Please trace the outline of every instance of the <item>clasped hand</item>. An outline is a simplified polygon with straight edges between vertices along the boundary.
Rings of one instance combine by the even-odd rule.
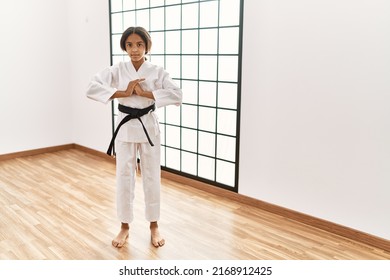
[[[129,82],[128,86],[125,92],[126,92],[126,96],[132,96],[130,95],[135,94],[141,96],[143,96],[142,95],[144,91],[140,85],[139,83],[145,80],[144,78],[140,78],[142,79],[137,79]]]

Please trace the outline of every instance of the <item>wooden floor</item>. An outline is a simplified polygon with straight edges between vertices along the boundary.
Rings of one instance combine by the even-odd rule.
[[[345,260],[390,259],[390,253],[382,250],[335,235],[237,202],[184,185],[162,179],[162,218],[160,222],[160,229],[166,240],[166,246],[156,249],[150,243],[148,224],[144,219],[142,186],[141,179],[137,178],[137,186],[135,220],[131,226],[131,233],[128,244],[119,250],[111,246],[111,240],[119,229],[119,223],[116,218],[115,201],[115,165],[111,162],[77,149],[71,149],[57,152],[0,161],[0,259],[17,260],[115,260],[130,259],[147,260],[166,259],[201,260],[255,259],[274,260],[324,260],[341,259]]]

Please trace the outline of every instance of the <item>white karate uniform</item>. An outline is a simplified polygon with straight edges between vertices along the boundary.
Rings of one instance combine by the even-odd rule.
[[[156,112],[150,112],[140,118],[155,146],[151,146],[139,120],[133,119],[123,125],[118,132],[115,143],[116,157],[117,191],[117,211],[119,220],[124,223],[130,223],[133,219],[133,208],[137,153],[140,155],[140,159],[145,199],[145,216],[148,221],[158,221],[160,216],[160,135],[159,124]],[[129,97],[117,99],[120,104],[133,108],[142,109],[155,103],[156,108],[171,105],[180,105],[182,101],[182,91],[163,68],[145,61],[137,71],[131,62],[121,62],[105,69],[94,76],[87,89],[87,97],[106,104],[111,100],[111,96],[118,90],[126,90],[129,82],[136,79],[146,78],[140,84],[143,90],[152,92],[155,100],[133,94]],[[127,115],[119,111],[117,125]]]

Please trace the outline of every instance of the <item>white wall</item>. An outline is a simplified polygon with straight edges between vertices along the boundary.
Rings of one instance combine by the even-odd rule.
[[[108,0],[69,0],[69,26],[71,73],[70,91],[72,99],[72,115],[73,119],[72,136],[73,142],[96,150],[104,152],[107,150],[112,129],[111,105],[99,103],[86,98],[85,91],[92,76],[97,72],[110,65],[109,5]]]
[[[71,108],[71,101],[69,97],[69,84],[70,78],[69,65],[67,13],[67,0],[42,0],[36,1],[21,0],[17,1],[0,1],[0,32],[1,40],[0,63],[0,128],[1,132],[0,141],[0,154],[4,154],[71,143],[72,139],[72,128],[70,120]]]
[[[318,1],[304,0],[253,1],[245,0],[241,135],[240,178],[239,193],[385,238],[390,240],[390,202],[390,1],[370,0],[363,1],[343,0]]]
[[[0,120],[0,154],[4,154],[72,143],[77,143],[101,151],[106,151],[112,127],[110,106],[97,103],[86,98],[85,90],[92,75],[110,63],[108,1],[104,0],[21,0],[17,1],[0,1],[0,29],[1,33],[0,72],[1,85]]]

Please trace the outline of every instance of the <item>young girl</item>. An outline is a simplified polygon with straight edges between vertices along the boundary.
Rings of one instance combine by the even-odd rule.
[[[115,139],[117,190],[117,211],[118,217],[121,222],[121,229],[117,236],[112,240],[112,245],[119,248],[124,245],[129,235],[129,225],[133,219],[133,208],[137,155],[139,155],[141,168],[145,202],[145,217],[150,222],[151,242],[156,247],[164,246],[165,240],[160,236],[157,223],[160,217],[160,134],[158,120],[154,109],[169,105],[180,105],[182,101],[182,92],[164,69],[146,61],[145,55],[150,51],[152,43],[149,33],[143,27],[131,27],[123,32],[120,42],[121,47],[130,57],[130,62],[121,62],[105,69],[94,76],[87,89],[87,97],[100,102],[107,103],[116,98],[119,104],[118,125],[108,152],[110,154]]]

